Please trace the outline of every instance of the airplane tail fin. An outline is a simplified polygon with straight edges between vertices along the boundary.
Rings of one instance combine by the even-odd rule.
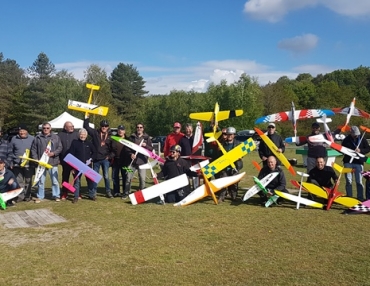
[[[342,125],[338,126],[338,129],[342,130],[340,131],[343,132],[349,132],[350,131],[350,127],[347,125]]]
[[[334,162],[332,165],[334,169],[338,171],[341,174],[348,173],[352,173],[354,170],[351,168],[345,168]]]

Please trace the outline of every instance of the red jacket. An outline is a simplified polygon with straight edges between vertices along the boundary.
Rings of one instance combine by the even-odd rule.
[[[170,152],[170,148],[171,146],[179,144],[180,139],[184,136],[184,134],[180,132],[181,133],[177,133],[171,132],[166,138],[163,151],[164,153],[164,157],[166,157],[168,156]]]

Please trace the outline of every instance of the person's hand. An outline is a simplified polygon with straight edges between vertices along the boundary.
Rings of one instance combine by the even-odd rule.
[[[133,161],[136,157],[136,155],[135,154],[131,154],[131,158]]]
[[[50,152],[47,154],[49,157],[53,157],[55,155],[54,152]]]

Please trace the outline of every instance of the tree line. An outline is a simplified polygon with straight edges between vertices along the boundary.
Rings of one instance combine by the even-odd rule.
[[[219,123],[224,127],[233,126],[238,130],[251,129],[255,126],[254,122],[258,117],[278,112],[291,110],[291,101],[295,103],[296,109],[347,107],[356,96],[356,107],[370,112],[370,68],[361,66],[352,70],[337,70],[327,74],[320,74],[314,77],[307,73],[299,74],[294,80],[284,76],[266,85],[260,85],[256,79],[244,73],[236,82],[230,84],[223,80],[218,84],[211,83],[205,92],[173,90],[168,94],[147,95],[144,79],[134,65],[119,63],[108,76],[105,70],[94,64],[90,65],[84,72],[84,80],[78,80],[66,70],[56,71],[55,66],[45,53],[41,52],[29,68],[23,70],[14,59],[6,59],[0,52],[0,98],[1,102],[0,117],[0,126],[4,130],[22,123],[27,123],[31,131],[35,131],[40,123],[53,119],[66,110],[69,99],[86,102],[90,91],[85,87],[86,83],[100,85],[100,90],[94,94],[93,104],[109,106],[108,119],[112,128],[123,123],[130,133],[137,122],[142,122],[151,136],[166,135],[171,131],[173,122],[178,121],[182,123],[192,122],[188,115],[193,112],[213,111],[215,103],[219,103],[221,110],[243,109],[244,115]],[[277,123],[277,130],[284,136],[292,136],[292,127],[289,122]],[[309,132],[312,120],[298,120],[298,134],[303,135]],[[351,117],[351,124],[369,126],[369,120],[357,117]],[[345,115],[335,115],[331,126],[335,127],[345,122]],[[84,115],[80,112],[68,110],[73,115],[82,119]],[[96,124],[101,120],[101,116],[92,116],[91,121]]]

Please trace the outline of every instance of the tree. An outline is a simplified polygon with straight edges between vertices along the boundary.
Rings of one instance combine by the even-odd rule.
[[[33,65],[28,68],[29,73],[32,78],[43,79],[48,79],[52,77],[55,73],[56,72],[55,65],[50,61],[48,57],[45,53],[41,52],[38,56],[36,60],[34,61]]]
[[[110,78],[110,84],[114,106],[116,107],[118,114],[123,116],[124,119],[131,121],[135,119],[141,107],[143,96],[149,92],[144,90],[145,82],[137,70],[133,65],[119,63],[116,68],[112,72]]]

